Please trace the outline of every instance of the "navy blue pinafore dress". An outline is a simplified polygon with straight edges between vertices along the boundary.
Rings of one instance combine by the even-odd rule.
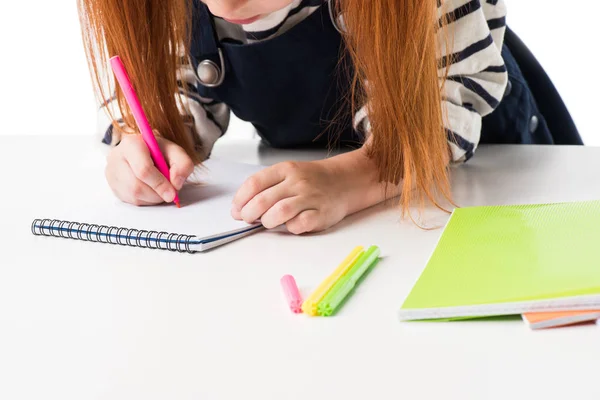
[[[199,77],[198,90],[200,95],[227,104],[236,116],[253,124],[261,138],[267,145],[277,148],[327,147],[331,145],[359,147],[364,136],[353,128],[351,111],[347,98],[350,86],[351,70],[342,37],[332,20],[328,4],[324,5],[282,35],[265,41],[247,44],[220,42],[215,31],[212,14],[202,2],[196,0],[194,8],[191,54],[191,62],[197,72],[208,66],[222,73],[212,82],[203,82]],[[480,143],[529,143],[552,144],[552,138],[544,119],[538,110],[532,94],[508,48],[504,47],[503,54],[510,80],[504,97],[495,111],[483,119]]]

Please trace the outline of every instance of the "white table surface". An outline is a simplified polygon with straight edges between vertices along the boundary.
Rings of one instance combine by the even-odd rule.
[[[600,329],[594,325],[537,332],[531,331],[518,319],[445,323],[399,323],[396,313],[426,263],[442,230],[423,231],[408,221],[400,221],[397,208],[380,205],[350,217],[326,233],[297,237],[275,232],[263,232],[208,253],[192,255],[32,236],[29,225],[38,208],[62,202],[61,188],[71,184],[90,191],[106,190],[97,171],[104,161],[97,144],[87,137],[0,137],[0,207],[0,399],[412,399],[462,399],[553,398],[599,398]],[[459,206],[600,199],[600,148],[500,146],[481,148],[471,162],[454,170],[454,192]],[[288,272],[295,276],[305,296],[357,245],[379,244],[384,257],[336,317],[312,318],[290,314],[283,301],[278,279]],[[286,159],[308,159],[321,156],[319,152],[258,151],[255,141],[230,141],[218,146],[213,157],[267,164]],[[427,222],[443,224],[448,216],[432,211]]]

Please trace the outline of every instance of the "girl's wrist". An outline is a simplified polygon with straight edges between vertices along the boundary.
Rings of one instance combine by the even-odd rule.
[[[340,193],[340,205],[346,209],[346,216],[377,204],[385,200],[396,196],[400,194],[400,190],[398,185],[388,184],[386,190],[386,184],[379,181],[379,175],[376,164],[368,157],[366,146],[354,151],[336,156],[322,161],[333,175],[334,179],[338,180]]]

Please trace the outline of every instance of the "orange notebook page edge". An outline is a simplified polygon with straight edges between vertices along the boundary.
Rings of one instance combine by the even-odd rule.
[[[533,329],[539,329],[562,326],[597,320],[600,319],[600,310],[590,310],[588,311],[537,312],[527,313],[522,315],[523,319]]]

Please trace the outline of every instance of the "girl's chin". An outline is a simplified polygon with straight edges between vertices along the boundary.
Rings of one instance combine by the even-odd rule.
[[[231,23],[241,25],[247,25],[252,23],[255,22],[261,18],[260,14],[251,18],[245,19],[234,19],[222,18],[225,20]]]

